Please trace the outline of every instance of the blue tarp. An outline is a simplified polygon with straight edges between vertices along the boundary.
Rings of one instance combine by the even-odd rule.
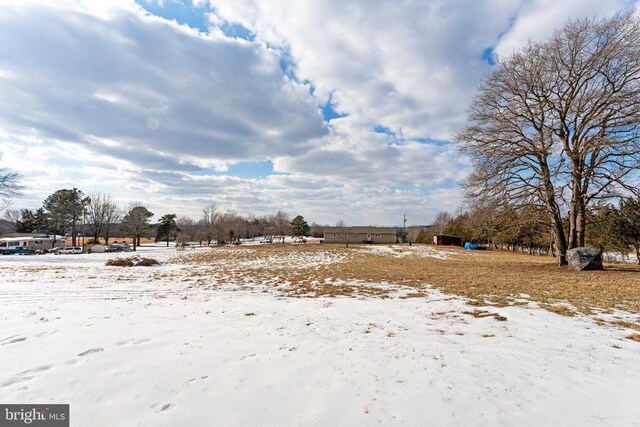
[[[477,246],[474,244],[470,242],[466,242],[464,246],[465,249],[468,250],[477,250]]]

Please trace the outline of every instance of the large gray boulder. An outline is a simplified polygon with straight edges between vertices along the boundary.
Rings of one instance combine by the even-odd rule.
[[[569,266],[579,271],[588,270],[603,270],[602,257],[602,251],[596,248],[578,247],[567,251],[567,259]]]

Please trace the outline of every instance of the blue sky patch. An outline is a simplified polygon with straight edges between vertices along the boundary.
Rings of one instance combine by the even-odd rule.
[[[228,170],[225,174],[228,175],[251,179],[258,178],[264,178],[274,173],[272,160],[266,160],[268,161],[256,162],[241,162],[229,165]]]
[[[221,171],[211,168],[203,169],[193,174],[195,175],[208,176],[233,176],[248,179],[260,179],[272,175],[284,175],[281,173],[274,173],[273,164],[271,160],[261,161],[240,162],[228,165],[228,171]]]
[[[285,50],[280,50],[280,54],[279,65],[282,72],[289,78],[293,81],[299,81],[294,71],[295,64],[294,63],[289,52]]]
[[[252,42],[255,40],[255,34],[245,27],[239,24],[225,23],[218,27],[223,31],[224,35],[230,38],[237,38],[246,40]]]
[[[202,32],[208,32],[207,23],[207,19],[205,15],[206,11],[204,8],[194,6],[191,0],[169,1],[164,1],[161,5],[159,2],[151,0],[135,0],[137,4],[151,14],[157,16],[170,20],[174,20],[179,23],[199,30]]]
[[[448,146],[451,142],[450,141],[442,140],[438,140],[427,138],[414,138],[416,139],[411,139],[407,141],[413,141],[425,144],[435,145],[440,147],[444,146]]]
[[[495,66],[496,64],[494,53],[494,47],[486,47],[482,53],[482,60],[491,66]]]
[[[322,107],[322,112],[325,122],[328,122],[334,119],[348,116],[348,114],[342,114],[335,111],[333,107],[333,103],[332,101],[333,95],[332,93],[326,103]]]
[[[394,137],[397,135],[387,127],[380,125],[376,125],[373,129],[374,132],[388,135]]]

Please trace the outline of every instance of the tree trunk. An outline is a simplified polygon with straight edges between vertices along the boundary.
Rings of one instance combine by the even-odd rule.
[[[581,162],[575,161],[579,163],[573,167],[575,170],[572,177],[572,186],[571,184],[572,194],[569,216],[569,235],[568,248],[585,247],[586,211],[585,201],[583,196],[582,175],[579,171],[581,170]]]
[[[137,247],[138,237],[137,235],[134,235],[133,240],[133,251],[135,252],[137,251]]]
[[[546,208],[549,215],[551,225],[553,233],[554,243],[557,254],[557,261],[559,266],[567,265],[566,253],[567,249],[567,243],[564,232],[560,210],[555,200],[555,190],[551,181],[551,176],[550,171],[547,165],[546,158],[540,160],[540,162],[543,174],[544,192]]]
[[[71,226],[72,242],[72,246],[76,246],[76,225],[74,221],[73,220]]]
[[[586,218],[586,214],[585,209],[584,202],[581,201],[579,204],[577,213],[576,222],[576,227],[577,247],[584,247],[585,245]]]
[[[568,239],[567,243],[569,249],[577,247],[577,217],[578,203],[574,194],[570,203],[569,216],[569,228]]]

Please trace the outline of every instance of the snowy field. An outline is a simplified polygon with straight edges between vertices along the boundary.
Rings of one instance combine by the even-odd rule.
[[[0,403],[70,403],[72,426],[328,425],[333,426],[375,425],[640,426],[640,344],[624,338],[630,331],[599,325],[587,316],[566,317],[533,307],[477,307],[433,289],[424,298],[292,298],[260,283],[234,275],[226,280],[215,263],[206,267],[187,261],[204,253],[205,249],[184,252],[180,263],[173,248],[143,247],[139,253],[162,261],[160,267],[105,267],[107,258],[127,256],[123,254],[0,256]],[[236,249],[223,259],[239,270],[321,265],[344,262],[344,256],[324,250],[301,252],[298,260],[277,255],[253,256],[250,248]],[[451,254],[433,249],[378,246],[364,249],[392,257],[423,256],[445,259]],[[216,286],[207,286],[209,276]]]

